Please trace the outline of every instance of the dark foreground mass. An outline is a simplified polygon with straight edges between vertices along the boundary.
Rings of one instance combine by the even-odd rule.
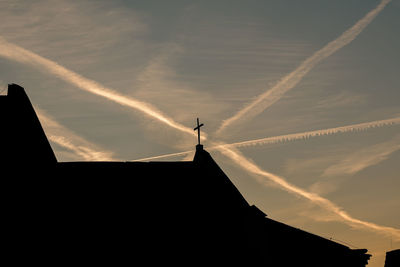
[[[8,96],[0,96],[0,111],[6,115],[2,120],[0,135],[3,145],[0,153],[2,190],[5,202],[3,215],[4,229],[3,242],[5,255],[16,264],[25,263],[48,265],[83,264],[135,265],[173,265],[188,266],[193,265],[292,266],[366,266],[370,256],[365,249],[354,250],[332,241],[273,220],[255,206],[248,203],[230,180],[201,145],[197,145],[194,160],[187,162],[58,162],[30,102],[23,89],[17,85],[9,85]]]

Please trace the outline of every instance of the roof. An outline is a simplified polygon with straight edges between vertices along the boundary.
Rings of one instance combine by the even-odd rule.
[[[0,136],[2,152],[0,155],[0,161],[9,164],[16,162],[30,162],[35,165],[40,164],[54,164],[57,160],[40,123],[40,122],[24,89],[18,85],[11,83],[8,87],[8,94],[5,96],[0,96],[0,114],[2,114],[0,123],[1,127]]]
[[[387,267],[396,267],[400,266],[400,249],[396,249],[396,250],[389,251],[386,253],[385,264],[384,266]]]
[[[343,245],[287,225],[266,217],[265,213],[247,202],[240,192],[201,144],[197,146],[194,160],[185,162],[57,162],[38,119],[22,87],[10,85],[7,101],[0,97],[0,110],[7,111],[8,129],[6,147],[11,154],[1,152],[0,156],[14,171],[4,179],[7,203],[5,213],[7,234],[6,241],[10,243],[10,253],[21,253],[44,260],[74,263],[82,258],[90,262],[118,264],[118,261],[134,263],[143,260],[152,263],[164,264],[169,263],[187,265],[193,262],[197,264],[244,265],[300,266],[305,263],[309,266],[365,266],[370,256],[366,250],[353,250]]]

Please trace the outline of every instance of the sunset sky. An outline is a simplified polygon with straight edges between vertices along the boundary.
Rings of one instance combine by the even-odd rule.
[[[206,138],[201,142],[250,203],[258,206],[271,218],[344,244],[353,248],[367,248],[373,256],[368,266],[383,266],[386,250],[400,249],[400,0],[313,0],[291,1],[287,0],[139,1],[62,1],[24,1],[0,0],[0,94],[6,94],[7,83],[15,83],[24,87],[39,116],[59,161],[116,160],[127,161],[192,150],[198,142],[193,129],[199,116]],[[267,138],[272,138],[222,150],[212,149],[215,145]],[[154,159],[170,161],[193,159],[193,152],[184,155]]]

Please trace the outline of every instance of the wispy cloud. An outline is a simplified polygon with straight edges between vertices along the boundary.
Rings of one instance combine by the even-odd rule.
[[[89,161],[110,161],[115,160],[112,152],[101,148],[99,146],[92,143],[80,136],[79,136],[59,123],[45,112],[37,107],[35,107],[36,112],[50,141],[58,145],[71,151],[76,155],[77,159],[81,159]]]
[[[400,150],[400,135],[396,135],[393,139],[386,142],[381,143],[373,145],[352,153],[344,158],[339,162],[329,167],[323,172],[322,176],[330,176],[347,175],[351,175],[361,171],[371,166],[378,164],[386,159],[393,153]]]
[[[281,99],[284,94],[296,86],[306,74],[310,72],[317,64],[354,40],[373,20],[384,8],[391,0],[382,0],[379,5],[368,13],[360,20],[357,23],[347,30],[336,39],[326,45],[304,61],[293,71],[284,77],[270,89],[264,93],[260,95],[253,101],[247,105],[233,116],[225,120],[217,131],[218,134],[220,134],[229,127],[235,124],[245,121],[257,115]]]
[[[194,120],[196,117],[205,118],[210,118],[214,116],[224,109],[225,105],[218,102],[212,94],[204,91],[179,79],[176,69],[176,63],[185,52],[184,48],[180,44],[171,42],[162,46],[156,54],[150,59],[142,70],[136,77],[133,86],[134,90],[131,94],[135,97],[152,103],[166,112],[177,121],[185,123],[189,125],[194,125]],[[179,143],[173,142],[176,147],[177,144],[181,148],[186,147],[193,144],[194,138],[188,139],[181,139]],[[159,139],[165,139],[165,136],[159,136]]]
[[[98,55],[130,36],[139,36],[147,32],[147,26],[142,21],[140,15],[129,9],[124,9],[112,3],[85,1],[47,0],[33,0],[29,1],[17,0],[1,0],[0,5],[0,16],[2,20],[0,27],[0,35],[5,36],[11,41],[29,48],[38,53],[42,53],[51,57],[63,58],[69,63],[72,59],[76,64],[78,60],[80,65],[90,63]]]
[[[158,53],[151,58],[143,70],[137,75],[135,84],[133,86],[135,89],[133,95],[139,98],[147,100],[152,103],[165,110],[178,121],[185,121],[193,123],[193,118],[200,117],[210,117],[214,116],[224,109],[225,105],[218,102],[212,94],[203,91],[179,79],[174,65],[185,52],[184,48],[179,43],[169,43]]]
[[[361,104],[366,103],[366,96],[364,95],[359,95],[353,94],[349,92],[344,91],[337,94],[329,97],[323,100],[318,101],[315,106],[314,108],[328,109],[331,108],[340,108],[346,106],[353,106]]]

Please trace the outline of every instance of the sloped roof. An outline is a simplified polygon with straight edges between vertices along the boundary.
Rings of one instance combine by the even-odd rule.
[[[17,134],[7,134],[8,150],[14,156],[10,158],[2,151],[0,157],[11,162],[15,170],[6,180],[7,186],[5,220],[8,231],[5,240],[10,244],[9,248],[17,247],[19,251],[11,250],[10,253],[23,253],[32,257],[66,263],[73,263],[83,258],[91,262],[116,264],[126,262],[136,263],[143,260],[150,264],[179,264],[183,265],[204,264],[237,265],[308,266],[365,266],[370,256],[366,250],[352,250],[348,247],[268,218],[265,214],[256,207],[250,205],[210,155],[201,145],[197,145],[194,160],[186,162],[57,162],[38,119],[22,87],[11,85],[7,101],[0,97],[0,110],[13,110],[7,113],[10,127],[16,127],[8,130]],[[35,161],[41,163],[29,173],[25,172],[25,166]],[[19,169],[22,176],[14,179]]]
[[[0,160],[8,164],[24,161],[26,165],[29,161],[33,164],[54,164],[57,160],[34,110],[23,88],[15,84],[8,85],[8,94],[5,96],[0,96],[0,114],[2,114],[0,121],[0,139],[2,151],[0,155]]]

